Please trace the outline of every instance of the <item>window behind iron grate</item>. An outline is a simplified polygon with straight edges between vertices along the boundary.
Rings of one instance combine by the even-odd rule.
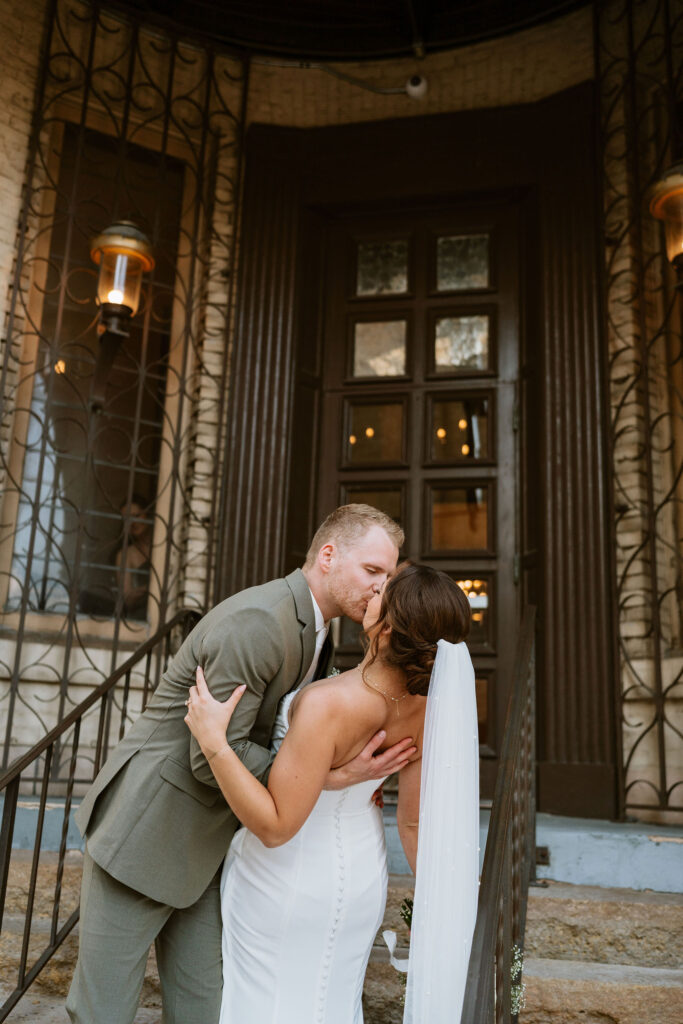
[[[110,137],[91,129],[68,123],[64,124],[47,265],[40,269],[42,309],[39,323],[32,325],[38,341],[6,611],[19,609],[23,595],[31,611],[145,619],[150,576],[170,334],[185,166],[179,159]],[[89,256],[91,239],[114,220],[131,219],[151,237],[157,266],[145,282],[141,307],[118,354],[108,382],[104,408],[100,416],[89,413],[88,402],[99,342],[95,301],[96,270]]]

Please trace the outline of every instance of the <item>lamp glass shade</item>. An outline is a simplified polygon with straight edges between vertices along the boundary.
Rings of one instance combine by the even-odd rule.
[[[664,222],[667,259],[679,269],[683,268],[683,161],[670,167],[653,187],[650,202],[650,212],[656,218]]]
[[[124,307],[119,312],[132,316],[138,311],[143,273],[151,271],[155,265],[149,238],[131,221],[120,221],[107,228],[91,242],[91,258],[100,267],[97,288],[97,298],[100,305]]]
[[[661,207],[665,228],[665,237],[667,257],[670,262],[679,265],[683,260],[683,189],[672,192],[661,201]]]
[[[139,306],[143,269],[143,262],[136,254],[130,253],[118,252],[113,249],[102,250],[97,289],[98,300],[101,305],[108,304],[123,306],[130,310],[130,316],[135,315]]]

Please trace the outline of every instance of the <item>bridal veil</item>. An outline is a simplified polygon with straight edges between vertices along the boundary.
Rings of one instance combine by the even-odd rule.
[[[479,857],[479,763],[477,712],[473,666],[465,643],[453,644],[440,639],[430,683],[425,722],[422,761],[418,851],[404,1024],[451,1024],[460,1020],[478,901]]]

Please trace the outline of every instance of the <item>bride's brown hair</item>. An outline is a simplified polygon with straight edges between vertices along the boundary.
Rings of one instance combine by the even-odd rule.
[[[401,564],[384,588],[378,621],[370,627],[369,637],[370,665],[379,655],[379,636],[384,627],[392,627],[382,651],[382,661],[389,666],[400,669],[405,673],[407,690],[412,694],[427,695],[439,638],[458,644],[467,638],[470,628],[471,611],[468,599],[454,581],[444,573],[430,567],[407,562]]]

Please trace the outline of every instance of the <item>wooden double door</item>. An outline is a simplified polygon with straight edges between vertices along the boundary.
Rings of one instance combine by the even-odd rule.
[[[610,818],[619,807],[618,653],[615,640],[606,361],[601,300],[601,248],[593,83],[586,83],[531,105],[302,130],[252,124],[247,135],[238,284],[220,495],[214,600],[300,566],[318,521],[337,502],[369,493],[401,518],[407,533],[406,553],[469,581],[475,620],[471,648],[478,676],[482,725],[482,793],[490,796],[521,604],[538,605],[537,674],[538,800],[543,812]],[[483,259],[489,276],[474,281],[439,277],[453,258]],[[350,662],[354,638],[345,630],[340,654]]]
[[[403,526],[407,540],[401,555],[446,571],[465,591],[473,610],[469,645],[475,665],[481,754],[482,796],[491,797],[500,746],[519,614],[519,321],[518,210],[512,201],[471,203],[430,210],[406,209],[379,214],[346,213],[330,219],[323,237],[322,381],[316,518],[320,520],[339,503],[364,502],[382,509]],[[358,626],[343,619],[338,634],[338,663],[342,668],[357,663],[360,653]]]

